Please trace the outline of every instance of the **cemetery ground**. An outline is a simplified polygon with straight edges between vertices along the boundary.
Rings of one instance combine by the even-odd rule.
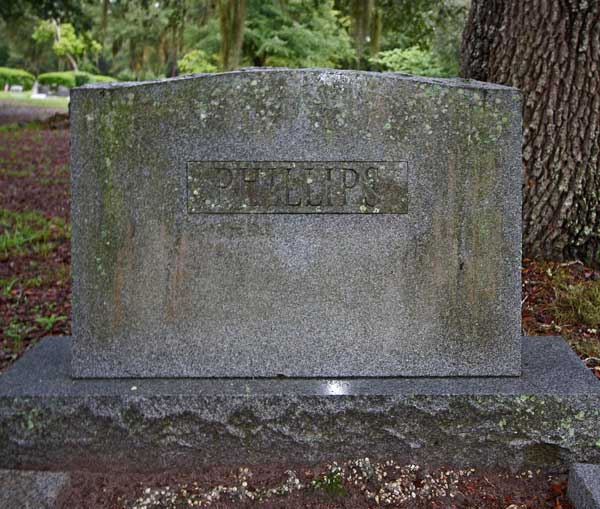
[[[5,107],[10,105],[23,107],[27,107],[30,109],[52,109],[61,112],[66,113],[68,109],[68,97],[53,96],[49,96],[45,98],[31,98],[31,92],[10,92],[0,91],[0,103],[3,107],[1,117],[5,117]]]
[[[4,125],[16,123],[30,122],[40,120],[46,120],[57,114],[62,115],[68,113],[68,98],[64,97],[47,97],[43,99],[31,98],[31,92],[8,92],[0,91],[0,125]]]
[[[264,507],[371,507],[385,504],[387,499],[397,506],[414,507],[489,507],[500,508],[569,507],[564,499],[565,477],[544,471],[514,473],[499,471],[438,469],[430,471],[424,468],[353,460],[339,465],[294,466],[284,465],[263,465],[244,470],[243,466],[203,468],[193,474],[167,474],[154,476],[75,473],[70,488],[62,497],[63,507],[186,507],[193,504],[220,507],[251,505],[256,499],[263,499]],[[6,370],[28,349],[46,335],[70,335],[69,135],[63,122],[31,122],[31,116],[26,114],[21,118],[27,125],[4,124],[0,128],[0,373]],[[523,271],[523,333],[529,335],[563,335],[586,364],[600,379],[600,273],[577,262],[541,262],[525,259]]]

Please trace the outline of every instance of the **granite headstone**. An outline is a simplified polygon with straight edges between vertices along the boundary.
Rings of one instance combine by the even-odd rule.
[[[76,377],[467,376],[520,374],[521,142],[519,93],[516,89],[475,82],[415,78],[398,74],[324,70],[266,70],[193,76],[156,82],[88,85],[71,91],[73,222],[73,372]]]

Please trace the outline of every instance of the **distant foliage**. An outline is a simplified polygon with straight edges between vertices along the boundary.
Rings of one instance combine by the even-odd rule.
[[[116,76],[123,81],[155,79],[197,72],[211,72],[250,66],[346,68],[364,70],[396,70],[429,76],[457,76],[461,35],[470,0],[125,0],[103,0],[95,2],[80,0],[34,2],[27,0],[21,8],[0,13],[0,66],[25,69],[33,73],[70,69],[95,74]]]
[[[382,68],[380,70],[394,71],[421,76],[438,77],[447,76],[448,74],[437,59],[435,55],[429,50],[422,50],[415,46],[407,49],[396,49],[380,52],[377,56],[370,59],[371,63]]]
[[[389,29],[385,31],[380,52],[372,55],[369,61],[374,70],[388,70],[424,76],[434,76],[441,77],[458,76],[461,38],[467,15],[469,2],[465,0],[412,0],[408,2],[400,2],[393,0],[378,0],[386,5],[384,22],[387,21]]]
[[[93,18],[97,20],[93,37],[103,43],[103,49],[98,60],[100,72],[118,76],[122,81],[145,80],[174,75],[177,60],[187,52],[197,48],[185,45],[186,49],[179,54],[178,48],[183,48],[184,22],[187,2],[183,0],[159,2],[143,0],[129,0],[109,3],[106,20],[101,6],[102,2],[96,2],[91,6]],[[189,19],[189,26],[198,21]]]
[[[435,56],[443,71],[443,76],[459,76],[460,51],[462,36],[462,32],[465,25],[468,11],[465,3],[456,5],[443,3],[441,8],[437,15],[436,22],[436,28],[432,34],[430,47],[432,52]]]
[[[98,82],[113,82],[118,81],[116,78],[109,76],[92,74],[89,82],[93,83]]]
[[[88,83],[117,81],[116,79],[109,76],[95,75],[83,72],[65,71],[67,72],[59,72],[45,73],[38,76],[39,83],[54,88],[61,86],[71,88],[84,85]]]
[[[73,69],[78,70],[79,61],[84,57],[87,52],[94,54],[98,53],[101,49],[101,45],[86,34],[77,34],[72,24],[68,23],[60,23],[54,19],[40,21],[31,37],[39,44],[43,44],[52,42],[52,49],[57,56],[66,58]]]
[[[77,86],[76,80],[75,73],[71,72],[53,72],[49,73],[45,73],[38,76],[38,80],[40,84],[49,86],[54,87],[63,86],[68,88],[72,88]]]
[[[286,2],[254,2],[251,6],[251,14],[247,22],[245,43],[252,57],[248,63],[252,65],[282,67],[343,67],[356,56],[348,30],[348,20],[341,16],[340,12],[334,9],[334,2],[330,0],[312,3],[300,0],[290,0]]]
[[[196,49],[184,55],[178,62],[178,68],[181,74],[204,73],[216,72],[218,69],[216,63],[216,57],[210,58],[203,50]]]
[[[21,85],[25,91],[31,89],[35,81],[35,77],[31,74],[23,70],[4,67],[0,67],[0,89],[4,89],[5,85]]]

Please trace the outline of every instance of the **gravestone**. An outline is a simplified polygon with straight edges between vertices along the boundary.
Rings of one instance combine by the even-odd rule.
[[[73,203],[73,371],[79,377],[426,376],[516,375],[520,373],[520,247],[521,139],[519,94],[515,89],[489,84],[415,78],[402,75],[323,70],[257,70],[213,75],[202,75],[155,83],[94,85],[74,90],[71,97]]]
[[[71,110],[73,202],[73,337],[45,338],[0,378],[0,469],[142,471],[193,470],[203,464],[262,464],[276,461],[323,462],[363,456],[430,465],[565,469],[573,462],[600,463],[600,385],[561,338],[520,338],[520,102],[517,90],[469,81],[419,79],[401,75],[327,70],[261,70],[197,76],[150,83],[89,85],[72,91]]]

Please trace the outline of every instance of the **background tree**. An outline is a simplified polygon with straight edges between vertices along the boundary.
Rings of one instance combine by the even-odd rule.
[[[464,77],[514,86],[523,91],[524,164],[523,199],[524,252],[527,256],[554,259],[578,259],[596,266],[600,265],[600,20],[600,2],[583,0],[473,0],[463,39],[461,72]]]
[[[256,66],[307,67],[347,67],[355,60],[355,53],[352,47],[352,40],[348,32],[348,22],[334,8],[332,0],[322,0],[314,3],[303,0],[292,0],[272,2],[265,2],[261,0],[250,0],[245,41],[245,51],[248,64]]]
[[[239,66],[241,60],[246,14],[246,0],[219,0],[219,10],[221,45],[221,56],[222,66],[224,70],[229,70],[234,69]]]
[[[153,79],[157,77],[170,75],[173,71],[169,67],[169,60],[172,56],[170,45],[177,42],[177,37],[172,37],[172,28],[175,24],[177,6],[175,2],[150,2],[146,0],[117,0],[109,2],[106,25],[105,48],[102,57],[108,69],[100,69],[125,80]],[[97,3],[92,7],[91,16],[96,21],[95,26],[99,28],[103,25],[98,21],[102,19],[101,5]]]
[[[184,34],[186,19],[187,4],[186,0],[167,0],[166,5],[169,10],[168,22],[162,37],[161,43],[163,51],[163,58],[166,63],[166,76],[177,76],[177,64],[179,57],[183,50],[184,38]]]
[[[0,17],[6,21],[11,22],[27,16],[33,15],[40,19],[54,19],[59,20],[64,23],[68,22],[74,26],[77,31],[86,31],[90,29],[92,24],[92,19],[84,12],[85,0],[6,0],[0,2]]]
[[[0,1],[0,65],[24,68],[36,74],[46,71],[55,70],[60,67],[60,61],[53,51],[51,45],[38,44],[31,36],[41,20],[50,19],[55,19],[65,23],[70,23],[78,32],[84,32],[90,29],[93,21],[82,10],[83,0],[34,0]]]
[[[99,43],[84,34],[77,34],[72,24],[68,23],[61,23],[55,19],[41,20],[32,36],[35,41],[42,44],[47,42],[52,41],[52,49],[57,56],[66,58],[74,71],[79,71],[78,62],[88,51],[93,54],[97,53],[101,48]]]
[[[351,20],[351,29],[358,58],[352,67],[369,70],[388,70],[433,76],[457,76],[459,69],[458,63],[461,36],[468,10],[469,0],[336,0],[335,4],[337,9]]]
[[[36,44],[30,36],[41,20],[55,20],[62,25],[72,24],[75,34],[85,34],[101,43],[102,49],[95,58],[74,59],[79,69],[94,74],[110,75],[122,80],[154,79],[186,72],[208,72],[246,66],[321,67],[391,70],[430,75],[456,75],[460,37],[465,16],[464,4],[469,0],[101,0],[25,0],[9,3],[0,1],[0,65],[25,69],[35,73],[62,70],[67,54],[60,58],[52,51],[52,44]]]
[[[365,46],[368,47],[371,40],[371,31],[372,19],[374,18],[375,0],[351,0],[350,8],[352,19],[352,30],[354,38],[359,67],[364,66],[365,54]]]
[[[32,38],[32,34],[40,20],[29,12],[20,17],[8,20],[0,19],[0,66],[19,68],[28,70],[36,75],[47,70],[57,70],[60,65],[59,59],[53,52],[50,44],[39,44]]]

